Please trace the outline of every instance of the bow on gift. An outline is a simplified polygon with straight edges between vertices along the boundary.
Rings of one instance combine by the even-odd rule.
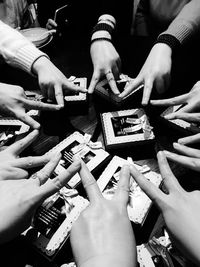
[[[83,142],[73,148],[72,149],[73,154],[77,154],[78,153],[86,146],[90,147],[92,149],[97,149],[102,148],[102,143],[100,141],[94,142],[91,141],[91,135],[90,135],[86,133],[85,133],[83,137]]]
[[[130,133],[131,131],[131,133],[139,131],[141,129],[143,129],[144,134],[144,138],[147,139],[149,138],[152,132],[153,127],[150,126],[147,119],[146,115],[145,115],[141,116],[141,117],[137,119],[133,118],[126,118],[126,121],[124,121],[128,124],[132,124],[133,126],[133,124],[136,126],[127,127],[123,129],[126,133]]]

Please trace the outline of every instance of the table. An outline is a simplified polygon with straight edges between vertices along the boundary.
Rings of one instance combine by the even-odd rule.
[[[94,139],[97,139],[103,142],[102,133],[96,134],[95,130],[98,123],[97,116],[98,118],[98,111],[95,107],[92,96],[91,98],[90,96],[88,113],[77,116],[67,116],[67,110],[65,109],[53,114],[43,113],[41,117],[42,127],[42,131],[39,140],[32,145],[31,149],[31,153],[37,155],[45,153],[63,139],[66,135],[71,133],[76,129],[78,129],[89,134],[93,135]],[[89,46],[88,41],[83,38],[80,43],[75,40],[67,40],[64,38],[54,40],[49,46],[44,49],[49,55],[51,59],[61,70],[68,78],[70,75],[74,75],[78,77],[86,77],[90,80],[92,72],[92,66],[89,55]],[[59,255],[53,263],[49,263],[43,258],[37,255],[21,237],[18,239],[13,241],[12,244],[5,245],[3,251],[9,250],[9,254],[11,253],[22,265],[28,259],[33,262],[36,261],[38,267],[43,266],[41,267],[49,266],[47,267],[59,266],[67,260],[70,260],[71,254],[71,249],[68,241],[65,245]],[[152,216],[147,220],[148,226],[141,236],[141,230],[135,229],[137,243],[145,242],[148,238],[159,214],[158,210],[153,206]],[[165,145],[168,147],[170,141],[176,140],[177,136],[174,134],[170,136],[166,136],[166,132],[158,128],[158,135]],[[187,174],[187,172],[173,164],[173,169],[179,177],[183,174]],[[25,84],[27,83],[33,87],[28,89],[37,89],[37,83],[28,83],[33,78],[26,76],[27,80],[23,80]],[[154,157],[147,161],[152,164],[153,168],[158,168]],[[193,188],[186,179],[183,179],[182,182],[187,189],[189,185]],[[141,164],[146,164],[146,158],[141,160],[137,162]],[[7,256],[7,263],[11,260]],[[127,65],[125,69],[128,70]],[[26,150],[24,154],[28,153]],[[196,184],[195,187],[200,186]]]

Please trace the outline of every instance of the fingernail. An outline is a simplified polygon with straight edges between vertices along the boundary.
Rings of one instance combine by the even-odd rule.
[[[175,143],[174,141],[173,146],[178,146],[179,145],[176,141]]]
[[[32,127],[37,130],[40,129],[41,125],[38,123],[34,123],[36,124]]]
[[[58,105],[57,106],[58,111],[59,110],[63,108],[64,108],[64,104],[60,104]]]

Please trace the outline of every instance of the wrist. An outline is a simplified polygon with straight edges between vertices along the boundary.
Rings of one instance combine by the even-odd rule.
[[[96,38],[101,38],[103,37],[107,38],[112,39],[110,34],[108,33],[110,32],[104,31],[98,31],[94,33],[93,34],[91,38],[91,40],[95,39]]]
[[[77,267],[109,267],[113,266],[118,267],[132,267],[137,265],[134,265],[134,262],[130,262],[126,259],[123,260],[118,258],[116,255],[111,255],[113,256],[107,255],[99,255],[95,257],[93,257],[87,260],[83,263],[77,264]]]
[[[164,43],[155,43],[154,47],[158,50],[158,52],[164,56],[165,58],[165,56],[170,57],[172,56],[172,50],[170,46]]]
[[[172,35],[168,34],[160,34],[157,39],[155,43],[156,44],[164,44],[171,48],[172,53],[173,52],[179,49],[181,45],[181,44],[177,38]]]
[[[104,14],[105,15],[100,16],[98,20],[98,22],[94,27],[92,31],[91,38],[92,41],[97,38],[97,39],[102,38],[106,38],[111,40],[112,38],[113,33],[115,29],[116,22],[113,16]]]
[[[42,57],[37,58],[33,64],[32,67],[32,72],[37,75],[38,75],[39,72],[43,69],[46,64],[49,64],[50,61],[48,57],[44,56],[40,56]]]

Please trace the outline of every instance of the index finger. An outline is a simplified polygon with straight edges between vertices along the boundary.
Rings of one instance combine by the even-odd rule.
[[[83,186],[88,196],[90,201],[93,202],[94,202],[100,199],[101,198],[103,198],[102,194],[99,188],[95,179],[89,170],[86,165],[82,160],[81,163],[81,168],[79,172],[79,174],[81,178]]]
[[[142,105],[147,105],[149,101],[153,86],[153,79],[154,78],[150,77],[149,78],[145,80],[144,85],[143,95],[142,100]]]
[[[9,151],[14,154],[18,155],[34,141],[37,137],[39,133],[39,131],[37,130],[33,130],[32,132],[27,135],[27,136],[11,145],[7,148],[7,151]]]
[[[61,107],[60,105],[52,104],[44,103],[40,101],[36,101],[27,99],[24,99],[24,102],[29,109],[42,110],[50,110],[54,111],[55,109],[55,111],[60,109]]]
[[[161,175],[163,179],[164,183],[165,184],[167,189],[169,192],[174,190],[175,189],[180,188],[180,184],[179,184],[170,167],[167,160],[165,155],[163,151],[159,151],[157,154],[158,163]]]
[[[199,143],[200,141],[200,133],[196,134],[191,136],[189,136],[182,138],[178,139],[178,143],[183,144],[187,144],[185,145],[190,144]]]
[[[62,85],[63,90],[78,92],[87,93],[87,89],[77,85],[72,82],[71,83],[68,79],[66,83]]]
[[[183,94],[185,95],[182,95],[166,99],[152,100],[149,102],[153,105],[158,106],[172,106],[181,104],[186,103],[188,96],[188,94]]]
[[[48,179],[48,181],[39,187],[38,192],[40,202],[41,201],[57,192],[58,191],[69,182],[70,179],[77,173],[81,166],[81,164],[79,160],[75,160],[67,169],[53,179]]]
[[[94,72],[92,78],[88,89],[88,93],[92,94],[93,93],[96,86],[99,81],[100,77],[100,73],[98,72]]]
[[[108,83],[111,89],[114,94],[120,94],[119,90],[118,90],[114,76],[112,72],[108,74],[110,75],[108,76],[107,74],[106,76]]]
[[[65,107],[64,106],[64,98],[62,88],[63,87],[59,84],[55,84],[54,87],[55,97],[58,105]]]
[[[121,203],[126,206],[128,202],[130,190],[130,169],[128,165],[124,165],[121,170],[120,173],[120,179],[119,179],[117,188],[113,198],[118,200],[119,203]]]
[[[123,98],[133,91],[135,89],[141,85],[143,84],[143,80],[141,78],[137,78],[135,79],[128,84],[128,85],[124,90],[119,96],[119,97]]]
[[[165,194],[151,182],[145,178],[145,176],[141,173],[132,165],[130,165],[130,170],[131,174],[134,179],[138,184],[142,190],[146,193],[149,198],[159,205],[161,199],[162,200],[163,200],[165,196]]]

